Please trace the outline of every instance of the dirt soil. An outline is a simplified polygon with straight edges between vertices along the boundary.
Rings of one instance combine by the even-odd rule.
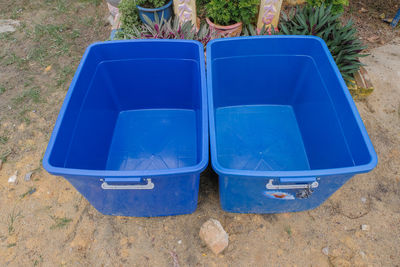
[[[29,1],[23,0],[9,1],[0,0],[0,19],[16,19],[22,23],[15,33],[0,35],[0,136],[0,157],[4,162],[0,172],[0,266],[253,266],[399,266],[400,226],[400,38],[395,38],[400,29],[394,31],[381,23],[385,36],[395,36],[369,51],[371,55],[363,59],[376,90],[367,98],[356,103],[379,157],[379,164],[375,170],[367,174],[357,175],[323,204],[314,210],[299,213],[260,215],[225,213],[219,206],[217,177],[210,171],[205,172],[201,178],[198,208],[192,215],[155,218],[133,218],[105,216],[96,211],[64,178],[49,175],[41,166],[41,160],[71,78],[87,45],[93,42],[107,39],[111,27],[106,22],[107,11],[104,2],[95,0],[78,1],[60,0]],[[229,235],[229,247],[221,254],[215,257],[201,241],[198,234],[201,225],[210,218],[218,219]],[[18,170],[18,184],[10,185],[7,179]],[[25,173],[34,171],[30,181],[24,181]]]

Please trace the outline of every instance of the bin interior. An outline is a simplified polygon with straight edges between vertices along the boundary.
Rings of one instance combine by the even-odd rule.
[[[173,48],[156,45],[133,47],[121,46],[120,48],[103,46],[95,47],[89,52],[76,83],[70,90],[73,90],[69,103],[66,109],[48,162],[55,167],[94,170],[161,170],[194,166],[201,161],[202,149],[202,104],[199,56],[199,49],[197,45]],[[162,56],[159,50],[168,50]],[[129,57],[119,58],[121,54]],[[151,52],[152,48],[159,52]],[[136,48],[140,52],[133,52]]]
[[[278,42],[274,40],[257,40],[253,43],[247,41],[228,42],[216,42],[211,45],[210,62],[212,66],[212,97],[216,147],[217,159],[220,166],[227,169],[267,171],[292,171],[329,169],[356,166],[369,163],[371,158],[352,111],[337,77],[330,75],[333,71],[320,43],[312,39],[310,43],[302,43],[296,40]]]

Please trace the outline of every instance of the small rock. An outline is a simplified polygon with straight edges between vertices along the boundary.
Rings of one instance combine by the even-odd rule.
[[[30,181],[31,177],[33,173],[34,172],[28,172],[25,176],[24,180],[26,181]]]
[[[366,203],[367,199],[365,197],[361,197],[361,201],[362,203]]]
[[[370,226],[365,224],[363,224],[362,226],[361,224],[361,229],[364,231],[369,231],[370,230]]]
[[[366,256],[365,252],[361,251],[359,253],[364,260],[366,257]]]
[[[6,19],[0,19],[0,33],[10,32],[14,32],[16,29],[20,24],[20,22],[16,20]]]
[[[18,171],[16,171],[14,175],[10,176],[8,180],[8,183],[16,185],[17,183],[17,177]]]
[[[178,244],[182,244],[182,240],[178,240]]]
[[[229,237],[218,220],[212,219],[210,219],[204,223],[201,228],[199,234],[200,237],[207,245],[213,252],[213,253],[217,255],[225,249],[228,245],[229,241]]]
[[[329,255],[329,248],[328,247],[324,247],[322,250],[322,253],[327,256]]]

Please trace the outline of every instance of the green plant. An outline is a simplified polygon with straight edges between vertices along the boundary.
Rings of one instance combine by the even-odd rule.
[[[358,71],[363,64],[358,59],[367,55],[361,54],[362,50],[366,48],[358,38],[356,34],[356,29],[350,19],[344,26],[339,20],[340,14],[332,15],[332,6],[320,5],[322,6],[314,8],[309,6],[302,7],[298,7],[287,15],[283,13],[281,19],[279,26],[279,33],[272,29],[272,32],[276,34],[295,35],[313,35],[322,38],[326,43],[343,77],[347,84],[353,84],[353,74]]]
[[[41,100],[39,87],[34,87],[27,90],[22,93],[22,94],[17,97],[13,99],[14,103],[14,104],[18,105],[30,100],[35,103],[39,103]]]
[[[167,4],[170,0],[136,0],[137,5],[138,5],[145,8],[158,8],[163,6]]]
[[[286,225],[284,228],[285,232],[287,233],[289,237],[292,236],[292,230],[290,226],[291,225]]]
[[[67,226],[67,225],[73,220],[65,217],[62,218],[53,216],[51,218],[53,219],[55,223],[50,227],[51,230],[59,228],[63,228]]]
[[[234,24],[241,21],[244,25],[250,24],[255,22],[258,10],[259,0],[211,0],[206,7],[208,17],[215,23],[221,25],[229,25]]]
[[[20,211],[16,212],[15,207],[10,214],[8,216],[8,233],[11,234],[15,231],[14,224],[19,217],[21,217],[21,213]]]
[[[36,188],[34,187],[29,187],[28,191],[27,191],[24,193],[20,195],[20,199],[22,199],[27,196],[33,194],[35,191],[36,193]]]
[[[121,14],[121,27],[127,29],[134,28],[132,27],[137,26],[141,24],[139,14],[137,7],[138,6],[149,8],[157,8],[162,6],[168,3],[170,1],[168,0],[122,0],[119,5],[118,7]]]
[[[218,37],[217,33],[209,28],[207,24],[203,24],[197,32],[191,21],[187,21],[181,25],[178,18],[176,17],[167,21],[163,19],[160,19],[156,14],[154,22],[145,16],[146,24],[143,24],[138,27],[134,26],[130,29],[123,29],[116,34],[116,39],[174,39],[197,40],[205,45],[212,39]]]
[[[307,0],[307,3],[313,7],[320,7],[321,5],[330,6],[331,4],[332,8],[332,13],[335,14],[342,13],[344,10],[344,6],[348,6],[349,4],[349,0]]]
[[[6,144],[9,138],[6,136],[0,136],[0,144],[4,144],[2,145]]]

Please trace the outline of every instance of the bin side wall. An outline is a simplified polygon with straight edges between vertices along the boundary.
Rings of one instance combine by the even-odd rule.
[[[270,179],[274,179],[274,184],[279,183],[278,179],[270,178],[243,177],[223,176],[219,176],[219,189],[221,206],[225,211],[237,213],[273,213],[296,212],[312,209],[318,207],[353,176],[351,173],[347,175],[328,176],[322,177],[319,181],[319,186],[314,191],[309,198],[299,199],[296,195],[300,190],[270,190],[266,189],[266,185]],[[271,195],[285,193],[286,197],[281,199],[271,197]]]
[[[65,178],[101,213],[107,215],[124,216],[143,217],[166,216],[170,215],[189,214],[195,211],[197,204],[200,174],[163,177],[144,177],[150,180],[154,184],[154,188],[150,190],[105,190],[101,188],[102,181],[100,179],[103,177],[91,177],[69,176]]]

